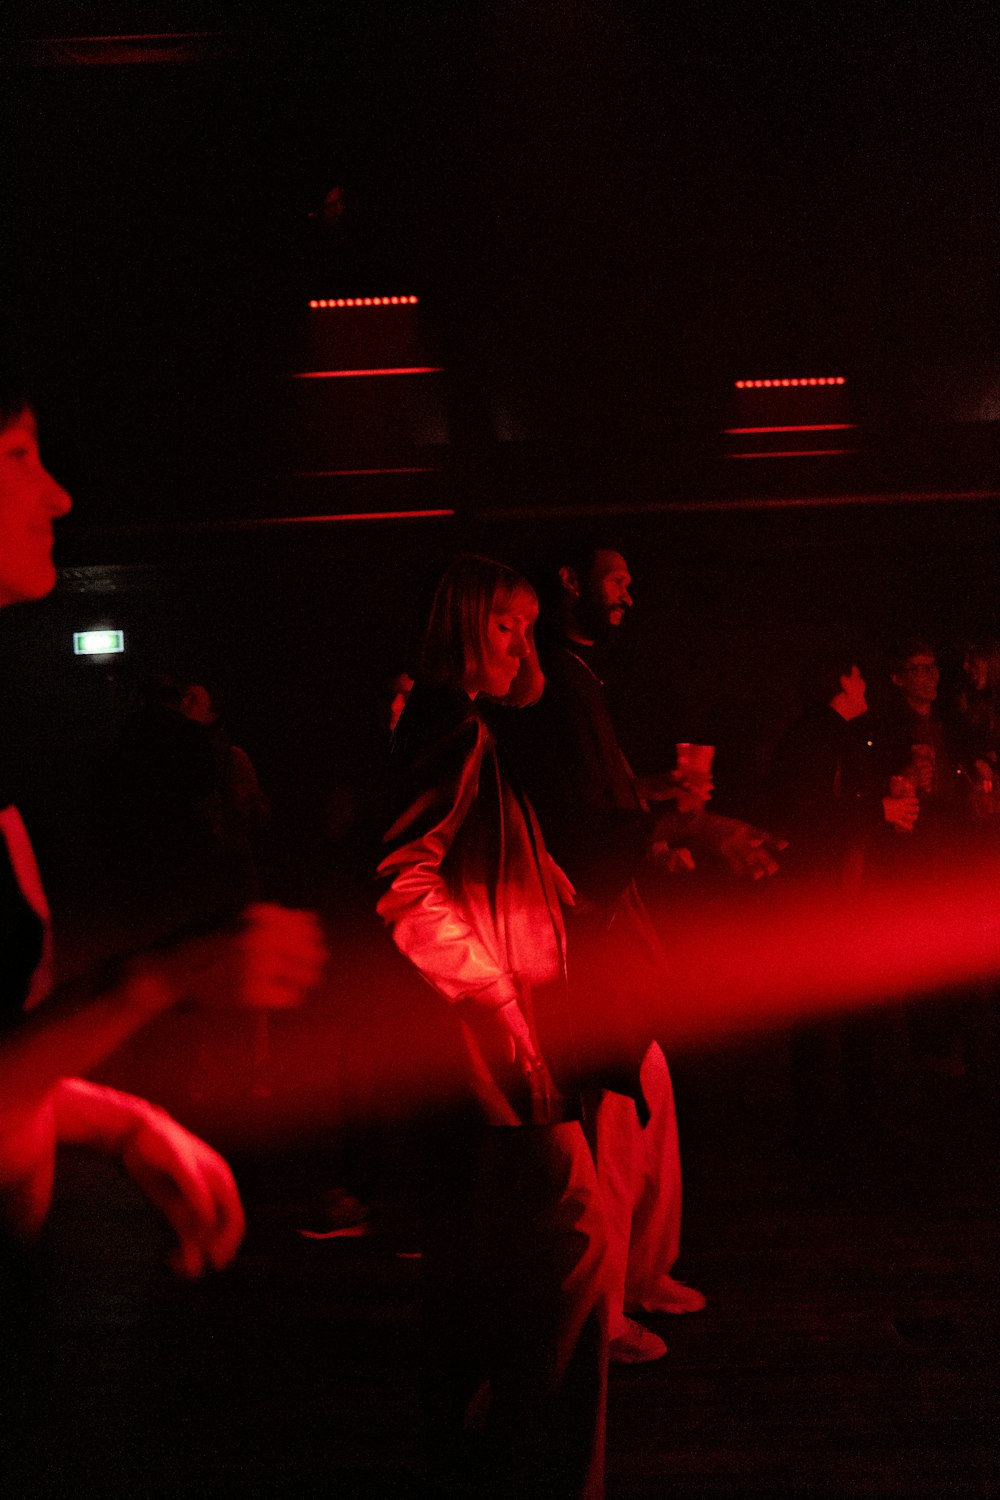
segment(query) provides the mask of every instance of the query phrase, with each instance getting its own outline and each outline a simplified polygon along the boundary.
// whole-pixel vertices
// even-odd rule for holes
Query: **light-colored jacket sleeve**
[[[379,878],[389,884],[376,906],[399,949],[434,989],[450,1002],[465,1000],[492,1011],[518,999],[518,988],[490,937],[490,921],[476,922],[474,912],[488,908],[487,890],[469,878],[455,845],[479,793],[480,774],[492,774],[484,758],[489,732],[479,717],[468,716],[423,750],[399,776],[396,814],[382,842],[386,851],[378,868]]]

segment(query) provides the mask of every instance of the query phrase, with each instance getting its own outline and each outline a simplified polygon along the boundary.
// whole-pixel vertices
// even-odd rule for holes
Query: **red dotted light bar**
[[[733,383],[737,389],[747,389],[819,386],[842,386],[846,384],[846,377],[840,376],[829,376],[827,377],[802,377],[775,379],[759,379],[737,380]]]
[[[310,309],[340,309],[379,306],[415,305],[420,301],[416,295],[406,296],[387,296],[310,299],[309,304]]]

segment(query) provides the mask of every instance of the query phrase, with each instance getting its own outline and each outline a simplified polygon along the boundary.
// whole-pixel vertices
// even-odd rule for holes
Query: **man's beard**
[[[596,642],[607,643],[615,637],[624,618],[624,611],[622,611],[620,620],[612,621],[608,607],[600,603],[581,600],[578,611],[583,634]]]

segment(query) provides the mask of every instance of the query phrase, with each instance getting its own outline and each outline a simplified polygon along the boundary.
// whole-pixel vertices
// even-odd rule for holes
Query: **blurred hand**
[[[672,771],[639,778],[636,784],[641,797],[648,802],[675,801],[679,811],[686,812],[697,811],[703,808],[711,798],[714,788],[714,783],[710,774],[687,769]]]
[[[207,1005],[264,1009],[290,1008],[300,1004],[306,993],[318,983],[328,956],[320,925],[314,914],[267,903],[257,903],[246,908],[239,931],[211,933],[183,941],[165,954],[152,954],[138,962],[155,977],[161,972],[179,996],[191,998]]]
[[[504,1030],[508,1062],[518,1069],[527,1080],[532,1092],[545,1112],[550,1113],[553,1101],[553,1086],[546,1066],[534,1043],[525,1016],[516,1002],[511,1002],[492,1012]]]
[[[245,1219],[239,1194],[229,1167],[220,1155],[159,1108],[144,1106],[140,1123],[127,1139],[121,1156],[125,1168],[174,1229],[180,1243],[170,1256],[171,1267],[181,1276],[194,1279],[210,1269],[220,1269],[232,1261],[245,1233]]]
[[[697,812],[703,809],[711,798],[714,790],[714,782],[709,774],[689,771],[675,773],[678,777],[678,786],[677,807],[682,812]]]
[[[723,826],[717,828],[716,852],[724,859],[732,874],[757,880],[775,874],[779,868],[774,852],[786,846],[784,842],[767,833],[737,819],[719,818],[716,823]]]
[[[688,873],[695,869],[695,861],[690,851],[685,848],[675,848],[665,841],[657,840],[649,847],[649,861],[658,869],[672,875]]]
[[[917,796],[888,796],[882,799],[885,822],[905,832],[912,831],[919,817],[920,804]]]
[[[636,787],[641,797],[648,802],[676,800],[680,789],[677,771],[669,771],[636,778]]]

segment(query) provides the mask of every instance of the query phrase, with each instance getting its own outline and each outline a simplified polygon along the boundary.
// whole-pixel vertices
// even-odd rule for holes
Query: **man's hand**
[[[701,810],[711,798],[715,786],[710,774],[685,768],[637,778],[636,786],[640,796],[645,802],[675,802],[680,812],[691,812]]]
[[[553,1087],[547,1067],[536,1046],[524,1015],[516,1001],[511,1001],[492,1013],[503,1029],[507,1060],[523,1074],[543,1113],[550,1114],[553,1102]]]
[[[185,1129],[164,1111],[136,1100],[141,1112],[139,1125],[127,1139],[122,1156],[123,1165],[153,1204],[162,1212],[180,1241],[169,1257],[171,1266],[178,1275],[194,1279],[210,1269],[221,1269],[232,1261],[243,1238],[246,1223],[238,1191],[229,1166],[215,1150]]]
[[[726,820],[732,823],[732,831],[723,838],[719,846],[719,851],[734,875],[750,877],[755,880],[774,875],[780,868],[772,850],[783,848],[785,843],[776,840],[766,832],[738,820]]]
[[[787,846],[784,841],[741,820],[715,815],[706,815],[696,819],[692,825],[691,837],[724,860],[733,875],[757,880],[775,874],[780,866],[773,854]]]
[[[889,795],[881,800],[886,823],[904,832],[911,832],[915,826],[919,815],[920,805],[918,798],[914,795],[895,796]]]
[[[686,848],[676,848],[663,840],[656,840],[649,846],[648,857],[650,862],[657,869],[672,875],[689,873],[695,869],[695,861],[690,851]]]

